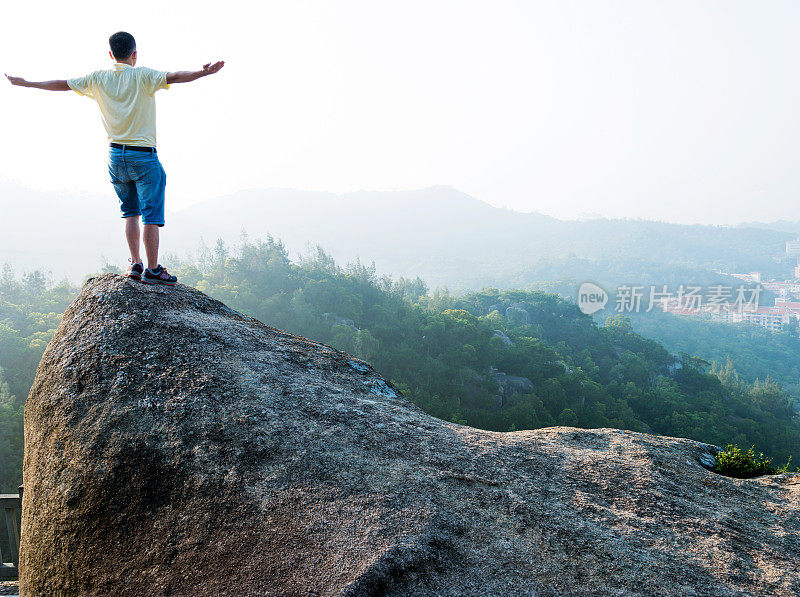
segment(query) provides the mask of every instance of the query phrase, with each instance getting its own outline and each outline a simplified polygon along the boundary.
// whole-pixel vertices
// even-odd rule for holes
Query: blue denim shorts
[[[142,224],[164,226],[164,210],[166,175],[156,153],[110,147],[108,163],[110,178],[120,202],[121,213],[123,218],[142,215]]]

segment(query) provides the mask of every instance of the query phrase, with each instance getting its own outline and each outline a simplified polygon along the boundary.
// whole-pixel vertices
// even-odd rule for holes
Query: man
[[[168,88],[170,84],[188,82],[218,72],[224,65],[223,61],[207,64],[199,71],[164,72],[136,66],[137,52],[134,37],[126,32],[117,32],[109,38],[109,54],[115,63],[112,69],[96,71],[80,78],[39,82],[29,82],[22,78],[5,75],[13,85],[56,91],[72,90],[97,101],[110,143],[108,166],[111,181],[119,198],[131,263],[127,273],[128,277],[150,284],[174,285],[178,280],[158,263],[159,228],[164,226],[164,204],[166,176],[156,153],[155,91]],[[140,256],[140,215],[143,223],[142,238],[148,264],[146,270]]]

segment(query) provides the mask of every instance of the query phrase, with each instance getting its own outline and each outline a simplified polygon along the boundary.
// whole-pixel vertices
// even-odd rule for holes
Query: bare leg
[[[143,224],[143,240],[148,263],[147,266],[150,269],[155,269],[158,265],[159,235],[159,228],[157,225],[147,224]]]
[[[139,216],[133,216],[125,218],[125,233],[131,257],[132,263],[141,263],[140,250],[140,235]]]

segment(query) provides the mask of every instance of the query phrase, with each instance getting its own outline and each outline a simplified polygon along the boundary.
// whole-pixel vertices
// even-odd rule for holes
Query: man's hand
[[[27,86],[27,82],[24,78],[11,76],[7,74],[4,73],[4,74],[11,84],[17,86]]]
[[[56,91],[69,91],[70,89],[66,80],[56,80],[40,82],[31,82],[24,79],[25,78],[11,76],[4,73],[6,77],[12,85],[27,87],[31,87],[45,90]]]
[[[167,74],[166,81],[169,84],[190,82],[205,76],[217,73],[224,65],[224,61],[218,61],[214,63],[206,63],[199,71],[185,71],[171,72]]]
[[[202,69],[204,74],[208,75],[217,73],[224,65],[224,61],[216,61],[218,62],[205,64]]]

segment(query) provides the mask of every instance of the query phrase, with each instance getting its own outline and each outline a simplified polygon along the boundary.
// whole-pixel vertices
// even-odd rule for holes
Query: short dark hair
[[[129,33],[123,31],[119,31],[110,36],[109,43],[112,54],[116,60],[124,60],[130,57],[136,48],[135,38]]]

